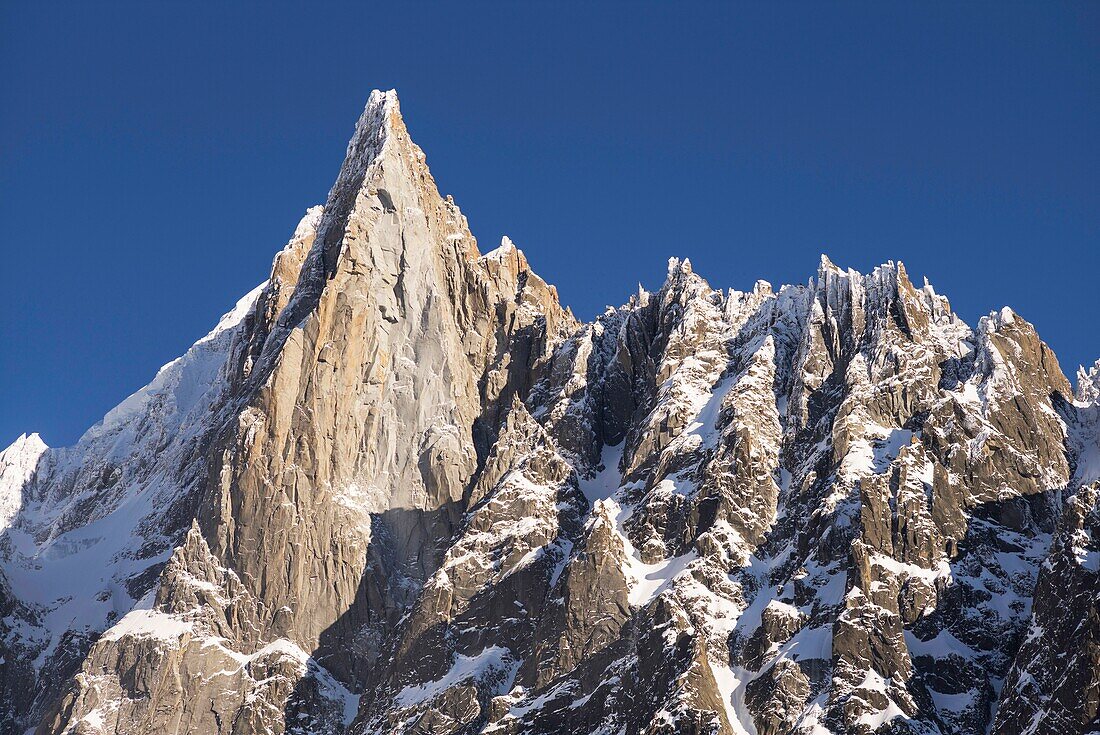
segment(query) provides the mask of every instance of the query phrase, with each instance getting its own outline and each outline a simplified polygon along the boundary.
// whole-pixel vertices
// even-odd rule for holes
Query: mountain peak
[[[1100,400],[1100,358],[1089,368],[1082,366],[1078,366],[1075,397],[1080,403],[1093,403]]]
[[[348,143],[345,160],[333,189],[333,193],[341,188],[341,184],[353,180],[361,179],[367,168],[381,153],[386,142],[391,136],[393,130],[399,126],[403,127],[398,97],[395,90],[384,91],[373,90],[356,124],[353,135]]]
[[[0,733],[121,732],[287,732],[586,733],[599,731],[857,733],[901,727],[912,732],[1006,735],[1023,731],[1040,702],[1046,730],[1096,714],[1082,707],[1093,684],[1087,621],[1095,617],[1097,550],[1091,525],[1100,489],[1080,486],[1100,475],[1097,407],[1060,400],[1069,390],[1055,358],[1027,323],[1006,308],[970,330],[928,284],[917,291],[900,262],[888,261],[865,274],[838,267],[824,254],[808,287],[755,283],[751,293],[713,289],[687,259],[670,258],[665,285],[579,324],[508,236],[483,256],[455,201],[441,195],[390,91],[371,92],[326,205],[308,210],[262,286],[244,299],[204,338],[90,430],[76,447],[48,452],[38,435],[24,435],[0,455],[0,533],[0,640]],[[1083,399],[1100,393],[1100,364],[1077,379]]]
[[[496,248],[483,254],[481,257],[484,260],[502,260],[518,252],[518,249],[510,238],[506,236],[502,236],[500,245]]]
[[[24,433],[17,437],[15,441],[5,449],[0,452],[0,461],[11,456],[15,453],[20,453],[24,451],[43,451],[48,448],[37,432],[33,432],[29,434]]]
[[[22,434],[8,447],[0,452],[0,532],[7,527],[22,505],[24,487],[34,474],[40,460],[48,447],[37,433]]]
[[[368,139],[385,135],[399,125],[403,125],[399,101],[396,91],[392,89],[385,91],[374,89],[371,93],[357,122],[352,141],[358,138]]]

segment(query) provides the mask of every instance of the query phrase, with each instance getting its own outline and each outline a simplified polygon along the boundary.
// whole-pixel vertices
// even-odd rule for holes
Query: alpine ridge
[[[808,285],[714,290],[685,260],[670,259],[666,281],[585,324],[577,320],[509,239],[482,256],[458,206],[438,192],[420,149],[410,140],[395,92],[372,92],[326,203],[309,209],[272,265],[270,278],[238,302],[213,330],[67,448],[49,448],[33,433],[0,453],[0,735],[535,734],[750,734],[1084,735],[1100,730],[1100,364],[1078,373],[1076,393],[1033,326],[1006,307],[968,327],[928,282],[915,286],[902,264],[889,262],[864,275],[822,259]]]

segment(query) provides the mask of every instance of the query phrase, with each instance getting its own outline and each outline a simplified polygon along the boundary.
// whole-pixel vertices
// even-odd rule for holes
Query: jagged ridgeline
[[[325,205],[308,211],[262,285],[242,299],[217,327],[68,448],[50,450],[33,434],[0,453],[0,733],[391,734],[886,733],[1027,735],[1095,733],[1100,696],[1100,365],[1080,374],[1075,397],[1054,356],[1029,323],[1006,308],[968,327],[930,285],[914,286],[902,264],[888,263],[863,276],[823,260],[810,284],[727,292],[711,288],[685,261],[671,260],[666,283],[587,323],[577,321],[509,240],[483,256],[453,200],[442,197],[404,125],[395,93],[373,93]]]

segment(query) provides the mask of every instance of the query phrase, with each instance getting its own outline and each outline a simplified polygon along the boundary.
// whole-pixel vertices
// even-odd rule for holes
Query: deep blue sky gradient
[[[1100,176],[1100,4],[949,3],[638,5],[349,5],[7,3],[0,12],[0,447],[23,431],[40,431],[50,445],[67,444],[211,327],[236,299],[261,281],[304,209],[325,199],[357,116],[371,88],[398,88],[410,132],[424,150],[442,191],[454,195],[486,251],[508,233],[578,314],[586,318],[626,299],[638,283],[659,287],[670,255],[688,256],[713,285],[749,289],[754,281],[806,282],[824,251],[838,264],[864,270],[889,259],[903,260],[916,279],[926,275],[969,322],[1007,303],[1036,325],[1069,371],[1100,356]]]

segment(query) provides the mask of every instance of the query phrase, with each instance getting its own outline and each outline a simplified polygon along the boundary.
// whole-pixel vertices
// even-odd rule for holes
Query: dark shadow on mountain
[[[351,692],[362,696],[377,685],[392,654],[390,646],[403,615],[412,608],[426,581],[437,569],[461,517],[462,501],[451,501],[434,510],[397,509],[371,515],[371,536],[367,551],[367,563],[353,602],[319,637],[319,646],[310,654],[315,661]],[[284,718],[287,734],[344,733],[343,723],[334,723],[325,713],[316,677],[306,677],[300,680],[286,702]]]

